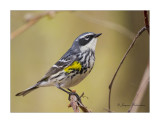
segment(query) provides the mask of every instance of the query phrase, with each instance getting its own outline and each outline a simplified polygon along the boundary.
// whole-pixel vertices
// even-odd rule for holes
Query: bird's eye
[[[90,36],[89,35],[84,38],[87,40],[88,40]]]

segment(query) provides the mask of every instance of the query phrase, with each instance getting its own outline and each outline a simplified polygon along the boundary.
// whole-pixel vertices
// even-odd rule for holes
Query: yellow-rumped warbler
[[[80,35],[80,36],[76,38],[71,47],[60,59],[56,64],[52,66],[42,79],[39,81],[33,86],[21,92],[16,94],[16,96],[20,96],[22,95],[24,96],[30,92],[40,87],[51,86],[55,86],[60,89],[66,92],[67,92],[64,88],[68,88],[66,89],[70,90],[69,88],[76,85],[82,81],[90,72],[92,69],[94,65],[95,59],[95,49],[97,41],[97,37],[98,37],[103,33],[96,34],[92,32],[87,32]]]

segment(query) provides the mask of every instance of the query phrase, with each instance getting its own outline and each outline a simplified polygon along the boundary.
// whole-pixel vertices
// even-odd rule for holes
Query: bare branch
[[[71,95],[70,98],[70,106],[73,108],[74,112],[80,112],[79,109],[77,97],[75,95]]]
[[[149,22],[148,15],[148,11],[144,11],[144,15],[145,23],[148,33],[149,33]]]
[[[149,65],[148,65],[145,71],[142,79],[138,90],[134,99],[129,110],[127,111],[130,112],[136,112],[138,110],[139,106],[134,106],[136,105],[140,105],[143,97],[144,97],[145,92],[149,83]]]
[[[30,27],[36,23],[42,18],[48,15],[53,17],[55,15],[55,11],[49,11],[42,13],[36,16],[29,19],[29,21],[28,19],[26,23],[13,32],[11,34],[11,40],[14,39],[14,38],[22,33]]]
[[[111,112],[110,107],[111,103],[110,105],[111,99],[111,92],[113,83],[118,72],[125,59],[130,51],[133,47],[137,39],[147,28],[144,26],[137,34],[129,47],[127,51],[123,57],[114,75],[110,83],[109,88],[109,100],[108,107],[108,111]]]
[[[86,108],[88,107],[85,107],[81,102],[77,102],[79,103],[79,106],[83,112],[92,112]]]
[[[149,83],[149,65],[147,66],[142,79],[138,90],[137,91],[136,95],[133,101],[129,110],[127,111],[130,112],[136,112],[138,109],[138,107],[134,105],[139,104],[137,105],[141,104],[141,101],[143,97]],[[149,25],[148,12],[149,11],[144,11],[144,16],[146,29],[147,29],[149,35],[149,27],[150,29]]]

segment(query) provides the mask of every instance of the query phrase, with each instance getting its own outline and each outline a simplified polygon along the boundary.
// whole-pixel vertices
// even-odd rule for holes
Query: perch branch
[[[144,97],[145,92],[149,83],[149,65],[148,65],[144,73],[142,80],[140,84],[139,89],[138,89],[134,99],[131,105],[129,110],[127,111],[130,112],[136,112],[137,111],[139,106],[135,106],[138,105],[140,105],[143,97]]]
[[[108,107],[108,111],[111,112],[110,107],[111,103],[110,105],[111,99],[111,92],[113,83],[118,72],[125,59],[130,51],[133,47],[138,37],[147,29],[145,25],[137,34],[134,38],[132,42],[127,51],[123,57],[115,73],[110,83],[109,88],[109,100]]]
[[[17,29],[13,32],[11,34],[11,41],[13,39],[22,33],[30,27],[36,23],[42,18],[46,16],[48,16],[48,15],[53,17],[55,15],[55,11],[49,11],[42,13],[34,17],[28,19],[26,23]]]
[[[80,102],[78,102],[79,106],[83,112],[92,112],[86,108],[88,107],[86,107]]]
[[[74,112],[80,112],[79,108],[84,112],[91,112],[91,111],[87,109],[88,108],[84,106],[81,101],[78,101],[77,97],[75,95],[71,95],[70,98],[70,103],[68,107],[72,107]],[[81,94],[80,98],[83,97],[84,93],[82,93],[82,96]],[[77,93],[76,92],[76,94],[77,94]]]
[[[79,109],[77,97],[75,95],[71,95],[70,98],[70,102],[69,106],[73,108],[74,112],[80,112]]]

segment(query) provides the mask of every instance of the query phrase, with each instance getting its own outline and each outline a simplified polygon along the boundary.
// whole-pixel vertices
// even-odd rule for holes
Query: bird
[[[80,35],[74,40],[72,45],[66,53],[60,58],[38,82],[34,85],[27,89],[16,94],[15,96],[24,96],[36,89],[41,88],[39,87],[55,86],[59,89],[63,90],[65,92],[69,93],[69,92],[65,90],[67,89],[70,91],[71,91],[69,88],[74,86],[80,83],[91,71],[94,65],[95,61],[95,50],[98,37],[103,33],[96,33],[98,34],[91,32],[85,32]]]

